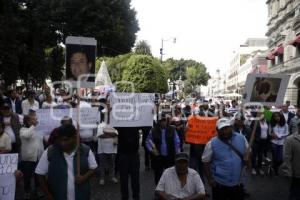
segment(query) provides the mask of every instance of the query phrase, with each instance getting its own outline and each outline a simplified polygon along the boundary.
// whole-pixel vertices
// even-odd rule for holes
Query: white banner
[[[70,109],[40,109],[36,111],[37,116],[38,120],[38,124],[37,129],[41,134],[45,135],[50,134],[51,131],[55,128],[60,126],[60,122],[61,120],[64,116],[68,116],[72,118],[74,126],[76,127],[77,121],[77,108],[74,108]],[[80,117],[79,121],[80,129],[85,129],[96,128],[96,124],[101,121],[100,120],[100,115],[98,109],[99,108],[93,107],[91,108],[80,108]]]
[[[0,200],[13,200],[15,199],[15,195],[16,183],[14,172],[17,170],[18,160],[18,154],[0,154]]]
[[[154,105],[155,96],[154,93],[119,93],[115,92],[110,95],[110,103],[111,107],[110,118],[110,122],[111,126],[116,127],[134,127],[151,126],[153,125]]]

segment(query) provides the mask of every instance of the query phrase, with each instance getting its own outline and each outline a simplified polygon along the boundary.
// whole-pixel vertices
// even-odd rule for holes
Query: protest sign
[[[186,133],[185,141],[188,143],[197,144],[206,144],[210,139],[216,135],[216,125],[218,118],[216,117],[202,117],[191,115],[188,119],[188,130]]]
[[[13,200],[15,199],[16,181],[14,174],[7,174],[5,175],[0,175],[0,200]]]
[[[61,120],[64,116],[68,116],[72,118],[74,126],[77,122],[77,109],[71,109],[40,109],[36,111],[37,116],[39,124],[38,124],[37,128],[38,132],[42,134],[42,135],[46,135],[50,133],[53,129],[60,126],[60,122]],[[98,111],[98,108],[93,107],[91,108],[80,108],[80,115],[79,124],[81,129],[84,129],[95,128],[97,122],[100,122],[100,115]]]
[[[110,100],[110,104],[112,109],[110,115],[110,122],[113,127],[132,127],[151,126],[153,125],[154,105],[155,95],[152,93],[116,93],[111,93]]]
[[[284,96],[286,91],[290,76],[285,74],[248,74],[245,86],[245,92],[243,95],[243,103],[254,102],[260,103],[263,105],[271,106],[276,105],[281,105],[283,102]]]
[[[17,169],[18,161],[18,154],[0,154],[0,200],[14,200],[15,194],[16,181],[15,178],[14,173]]]

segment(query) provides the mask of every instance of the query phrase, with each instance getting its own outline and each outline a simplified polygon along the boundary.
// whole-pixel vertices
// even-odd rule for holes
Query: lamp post
[[[160,56],[160,60],[162,64],[163,57],[164,53],[163,55],[164,42],[166,42],[172,39],[174,44],[175,42],[176,44],[176,37],[170,37],[172,38],[164,39],[162,37],[161,41]]]

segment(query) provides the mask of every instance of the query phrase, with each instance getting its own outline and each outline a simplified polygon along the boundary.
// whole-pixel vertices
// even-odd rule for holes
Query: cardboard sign
[[[18,154],[0,154],[0,175],[3,175],[12,174],[17,170],[18,160]]]
[[[111,94],[110,99],[110,104],[112,109],[110,113],[110,120],[111,126],[116,127],[134,127],[151,126],[153,125],[154,105],[155,95],[152,93],[118,93],[116,92]]]
[[[284,102],[283,101],[287,87],[289,81],[290,75],[282,74],[248,74],[245,86],[245,92],[243,95],[243,103],[254,102],[260,103],[263,105],[271,106],[276,105],[280,105]]]
[[[206,144],[210,139],[216,135],[216,125],[218,118],[216,117],[205,117],[193,116],[193,115],[188,118],[188,125],[189,129],[186,133],[185,140],[187,143],[198,144]]]

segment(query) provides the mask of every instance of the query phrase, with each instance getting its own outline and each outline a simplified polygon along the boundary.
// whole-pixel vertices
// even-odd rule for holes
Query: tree
[[[127,62],[127,65],[123,73],[122,81],[126,81],[130,82],[134,84],[134,92],[145,92],[166,93],[168,88],[166,76],[158,60],[150,56],[142,55],[132,55]],[[131,92],[131,85],[127,84],[121,84],[118,86],[118,90]]]
[[[142,55],[147,55],[152,56],[151,49],[150,45],[144,40],[143,40],[141,41],[140,41],[136,44],[134,52],[137,54]]]
[[[209,81],[210,76],[206,71],[206,70],[205,66],[201,63],[194,62],[195,65],[193,65],[187,68],[187,70],[186,74],[187,78],[185,82],[185,91],[187,92],[194,91],[194,89],[198,86],[203,85],[207,85],[208,79]]]

